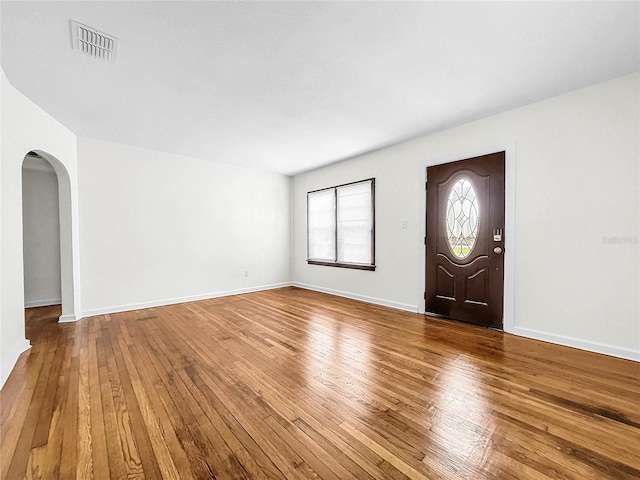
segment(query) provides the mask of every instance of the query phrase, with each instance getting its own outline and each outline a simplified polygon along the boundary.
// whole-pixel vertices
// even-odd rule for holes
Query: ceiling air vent
[[[116,37],[99,31],[95,29],[71,20],[72,48],[77,50],[82,53],[101,60],[115,64],[119,41]]]

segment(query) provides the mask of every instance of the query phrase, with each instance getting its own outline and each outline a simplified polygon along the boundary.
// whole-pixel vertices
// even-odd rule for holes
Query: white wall
[[[24,160],[22,177],[23,187],[22,203],[23,209],[23,242],[25,307],[61,304],[60,231],[57,176],[53,168],[43,159],[28,157]]]
[[[507,185],[515,191],[515,312],[512,333],[640,360],[639,209],[640,130],[639,111],[639,75],[633,74],[453,129],[412,140],[390,148],[294,177],[293,194],[293,237],[292,280],[298,284],[416,311],[423,305],[424,277],[424,182],[426,166],[515,147],[515,185]],[[306,265],[306,191],[368,178],[376,177],[376,272]],[[402,219],[408,220],[408,229],[400,229]],[[603,237],[613,237],[617,243],[609,243]]]
[[[49,154],[47,160],[55,167],[59,182],[59,198],[67,207],[61,214],[61,224],[70,227],[61,233],[61,258],[64,264],[62,276],[63,317],[70,319],[77,318],[80,298],[77,231],[71,228],[77,224],[76,136],[13,88],[2,71],[0,78],[0,107],[1,111],[0,140],[0,306],[0,385],[4,384],[19,355],[29,347],[24,328],[23,246],[22,231],[22,165],[26,153],[32,150]]]
[[[80,193],[81,257],[83,285],[83,311],[85,315],[132,309],[277,286],[290,281],[290,177],[257,171],[217,162],[192,158],[97,140],[78,138]]]

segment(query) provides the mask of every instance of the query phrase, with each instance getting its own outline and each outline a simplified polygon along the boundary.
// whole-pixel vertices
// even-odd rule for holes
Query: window
[[[454,255],[460,259],[464,259],[468,257],[475,246],[479,227],[479,207],[476,193],[470,181],[463,177],[456,182],[450,192],[447,203],[446,218],[446,230],[450,248]]]
[[[307,193],[307,221],[308,263],[312,264],[370,270],[374,270],[375,230],[374,214],[375,210],[375,178]]]

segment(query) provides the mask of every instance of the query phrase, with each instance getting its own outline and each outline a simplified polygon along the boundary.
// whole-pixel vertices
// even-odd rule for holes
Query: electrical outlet
[[[247,277],[249,276],[249,274],[248,270],[245,270],[244,272],[244,276]]]
[[[401,227],[402,229],[406,229],[407,227],[407,220],[402,220],[401,223]]]

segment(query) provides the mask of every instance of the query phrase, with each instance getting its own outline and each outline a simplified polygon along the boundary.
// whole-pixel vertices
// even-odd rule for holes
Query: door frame
[[[437,158],[433,161],[425,164],[422,171],[422,184],[421,193],[419,241],[421,246],[420,255],[421,266],[420,271],[421,279],[419,283],[420,289],[418,293],[418,313],[425,314],[424,292],[426,291],[426,254],[424,240],[426,233],[426,189],[423,185],[427,180],[427,168],[433,166],[485,155],[502,151],[505,151],[505,224],[504,228],[505,240],[504,263],[503,316],[503,332],[513,333],[515,325],[515,200],[516,142],[506,142],[495,145],[489,145]]]

